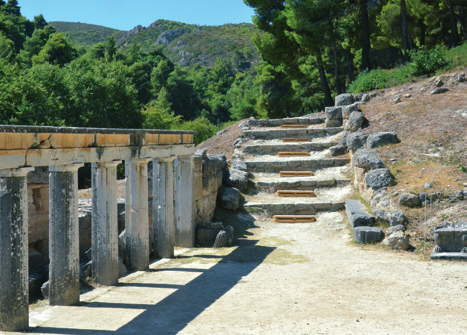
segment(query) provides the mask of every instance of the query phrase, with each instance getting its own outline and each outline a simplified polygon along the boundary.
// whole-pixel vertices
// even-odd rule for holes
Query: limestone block
[[[447,224],[443,226],[434,229],[434,236],[436,244],[436,253],[445,252],[462,252],[467,255],[467,222],[461,222],[458,224]]]
[[[217,193],[213,193],[196,201],[195,204],[195,224],[203,224],[210,221],[212,219],[216,207]]]
[[[338,156],[343,155],[348,152],[347,147],[348,146],[338,145],[336,146],[334,146],[329,149],[330,151],[331,156]]]
[[[334,128],[341,127],[342,125],[342,119],[336,120],[330,120],[326,119],[325,123],[325,127],[328,128]]]
[[[354,232],[353,236],[354,240],[358,243],[366,244],[368,243],[379,242],[384,238],[384,234],[382,230],[378,227],[359,226],[354,228]]]
[[[28,184],[28,224],[29,244],[34,243],[40,240],[48,239],[49,231],[49,188],[48,184]]]
[[[225,182],[228,187],[234,187],[238,189],[243,192],[247,191],[248,187],[248,173],[244,171],[233,169],[229,169],[226,178]]]
[[[213,247],[216,248],[228,247],[232,245],[234,236],[234,229],[233,227],[229,225],[229,226],[225,227],[217,236],[215,241]]]
[[[220,206],[225,209],[233,210],[237,210],[239,206],[240,191],[238,189],[234,188],[227,188],[223,187],[219,192],[218,197],[218,201]]]
[[[361,226],[368,226],[372,225],[375,221],[374,217],[367,213],[366,208],[357,200],[350,199],[346,199],[345,202],[346,213],[348,217],[349,221],[353,228]]]
[[[341,122],[343,117],[342,114],[342,107],[327,107],[325,108],[326,118],[328,120],[341,120]]]
[[[209,247],[213,246],[214,243],[218,234],[222,231],[223,227],[218,228],[208,227],[199,227],[197,230],[197,236],[196,240],[198,245],[201,246],[205,246]]]
[[[350,134],[349,134],[347,138],[347,145],[349,150],[354,151],[358,150],[358,149],[363,147],[366,143],[368,136],[366,135],[362,132],[355,132]]]
[[[383,242],[383,244],[387,245],[392,248],[390,249],[397,250],[407,250],[410,248],[409,237],[410,236],[406,235],[403,231],[397,231],[388,236]]]
[[[349,119],[350,115],[354,112],[358,111],[361,104],[361,102],[357,102],[350,105],[343,107],[343,110],[342,115],[343,119]]]
[[[399,226],[404,224],[406,220],[406,218],[404,214],[401,210],[385,210],[373,208],[373,212],[377,221],[380,221],[388,223],[391,227],[395,226]]]
[[[202,178],[203,180],[202,165],[202,161],[201,157],[195,156],[194,159],[194,196],[195,200],[199,200],[203,195],[202,196],[203,187],[203,183]]]
[[[354,132],[358,130],[363,124],[365,120],[365,116],[362,112],[358,111],[356,111],[351,114],[347,123],[346,122],[345,130],[350,132]]]

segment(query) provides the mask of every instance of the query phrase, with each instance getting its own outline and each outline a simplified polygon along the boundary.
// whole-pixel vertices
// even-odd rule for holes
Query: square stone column
[[[153,234],[154,256],[157,258],[174,258],[175,232],[174,209],[174,185],[173,158],[164,160],[158,159],[153,159],[153,166]]]
[[[81,164],[72,164],[74,165],[54,166],[49,166],[49,188],[50,186],[49,197],[50,206],[49,213],[49,253],[50,258],[49,273],[49,295],[50,305],[61,305],[65,306],[74,305],[79,302],[80,275],[79,260],[79,229],[78,206],[78,169],[84,165]]]
[[[7,331],[26,331],[29,325],[28,320],[29,315],[28,256],[28,212],[27,189],[27,181],[26,177],[27,173],[34,170],[34,168],[20,168],[20,169],[0,171],[0,330]]]
[[[136,271],[147,270],[149,265],[149,234],[148,199],[148,163],[151,159],[134,159],[125,161],[126,187],[125,219],[126,239],[126,253],[129,264],[129,268]]]
[[[194,218],[194,155],[189,156],[180,156],[175,159],[174,164],[175,192],[175,225],[176,229],[175,238],[175,244],[182,247],[194,247],[196,230]]]
[[[118,284],[118,221],[117,198],[117,166],[120,162],[92,163],[91,167],[92,175],[92,275],[96,284],[110,286]]]

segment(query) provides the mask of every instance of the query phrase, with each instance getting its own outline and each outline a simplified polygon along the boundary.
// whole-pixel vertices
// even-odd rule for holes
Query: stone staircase
[[[311,222],[309,217],[319,212],[339,211],[345,208],[344,198],[351,192],[351,180],[345,177],[346,166],[350,160],[346,158],[334,158],[329,155],[329,148],[336,145],[343,132],[343,127],[325,128],[324,123],[324,118],[310,118],[280,119],[272,120],[249,120],[250,130],[243,130],[244,138],[249,140],[242,145],[239,154],[246,164],[248,171],[253,177],[253,182],[256,194],[246,195],[244,207],[250,212],[259,212],[274,216],[276,222]]]

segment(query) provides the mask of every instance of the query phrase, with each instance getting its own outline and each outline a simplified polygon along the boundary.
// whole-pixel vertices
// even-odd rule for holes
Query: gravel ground
[[[313,224],[275,224],[263,218],[256,218],[255,227],[237,241],[238,247],[215,250],[211,249],[182,250],[183,254],[174,260],[154,263],[149,272],[133,274],[122,279],[119,287],[99,288],[82,296],[83,305],[71,307],[38,307],[31,316],[31,322],[39,327],[31,329],[31,333],[38,334],[271,334],[441,334],[459,335],[467,333],[467,299],[466,264],[455,262],[421,262],[412,253],[371,250],[350,244],[349,232],[339,213],[322,213]]]

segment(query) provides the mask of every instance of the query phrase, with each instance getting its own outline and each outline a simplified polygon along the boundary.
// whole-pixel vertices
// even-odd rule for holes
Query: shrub
[[[397,69],[389,70],[376,69],[371,71],[364,71],[360,73],[354,82],[352,82],[349,88],[349,92],[354,94],[364,92],[366,92],[377,89],[382,89],[397,86],[410,81],[412,78],[410,71],[407,67],[402,67]]]
[[[212,137],[216,134],[218,128],[210,122],[207,118],[203,117],[199,117],[194,120],[183,122],[176,127],[176,129],[181,130],[192,130],[197,132],[194,138],[195,146],[203,142]]]
[[[410,53],[412,60],[408,65],[411,74],[416,76],[431,75],[435,73],[436,71],[445,67],[448,65],[447,57],[447,48],[444,46],[437,45],[434,49],[428,50],[424,45],[417,50],[412,50]]]

